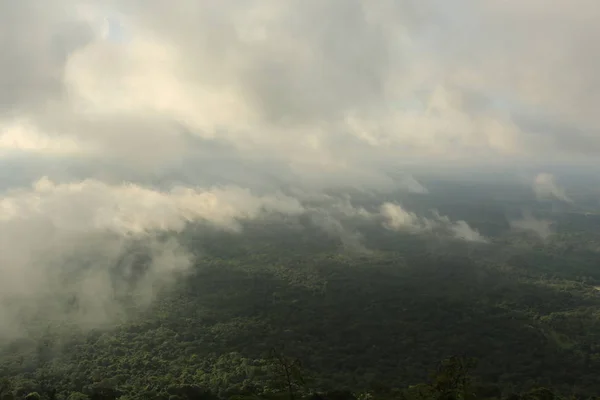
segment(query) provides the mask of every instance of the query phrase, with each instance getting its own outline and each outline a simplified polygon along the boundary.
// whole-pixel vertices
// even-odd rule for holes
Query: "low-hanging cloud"
[[[83,231],[90,230],[110,231],[124,235],[145,233],[157,230],[182,231],[186,222],[201,219],[225,229],[239,230],[237,219],[256,217],[261,211],[283,212],[289,214],[299,213],[304,210],[298,200],[281,194],[259,196],[248,190],[236,187],[221,187],[206,189],[196,189],[188,187],[175,187],[167,192],[159,191],[133,184],[125,184],[114,186],[95,180],[89,180],[73,183],[57,184],[46,178],[42,178],[34,184],[32,190],[26,189],[14,190],[0,200],[0,221],[29,220],[40,219],[61,230],[70,231]]]
[[[28,320],[40,315],[52,316],[55,320],[66,316],[83,326],[100,326],[116,320],[123,311],[118,300],[124,296],[133,296],[136,305],[148,305],[160,287],[172,282],[175,277],[187,271],[193,262],[191,254],[177,242],[176,237],[172,235],[165,239],[155,235],[161,232],[177,233],[183,231],[188,222],[201,221],[225,230],[237,232],[241,229],[240,221],[256,218],[263,212],[297,214],[305,211],[297,200],[281,195],[254,195],[248,190],[235,187],[212,188],[203,190],[186,187],[174,187],[171,191],[163,192],[133,184],[111,185],[93,180],[60,184],[43,177],[33,187],[9,191],[0,201],[0,273],[3,278],[0,284],[0,313],[3,317],[0,337],[15,335]],[[68,308],[69,301],[76,302],[76,308]]]
[[[547,173],[540,173],[534,178],[533,189],[535,194],[538,199],[542,200],[555,199],[566,202],[570,203],[572,201],[566,193],[564,189],[557,184],[554,175]]]
[[[15,337],[26,331],[27,322],[43,315],[54,320],[65,319],[82,327],[108,326],[124,316],[126,308],[122,303],[126,299],[137,306],[148,306],[162,288],[168,288],[177,277],[188,272],[195,261],[190,252],[178,243],[177,237],[189,224],[202,223],[233,233],[240,233],[244,222],[276,214],[288,216],[308,216],[311,224],[339,242],[344,249],[353,252],[369,252],[362,242],[362,233],[356,227],[356,221],[370,223],[379,219],[379,214],[353,204],[349,196],[297,191],[293,195],[270,191],[263,193],[235,186],[195,187],[176,185],[167,190],[132,183],[112,184],[94,179],[62,183],[43,177],[30,186],[6,191],[0,199],[0,272],[5,279],[0,283],[0,313],[4,328],[0,330],[0,339]],[[394,229],[399,227],[397,217],[390,214],[398,209],[385,204],[382,214],[392,220],[386,225]],[[431,223],[413,215],[414,223]]]
[[[380,208],[380,213],[385,219],[383,224],[386,228],[391,230],[412,229],[419,229],[422,221],[414,214],[403,209],[400,205],[391,203],[385,203]]]
[[[533,232],[537,235],[542,239],[546,239],[553,234],[552,226],[553,222],[549,220],[536,218],[535,216],[527,212],[523,214],[521,218],[508,220],[512,229],[516,230]]]
[[[401,205],[394,203],[384,203],[380,208],[380,214],[383,219],[383,226],[389,230],[415,232],[431,232],[436,230],[440,230],[449,232],[451,236],[465,241],[486,243],[488,240],[477,231],[470,227],[465,220],[453,221],[448,217],[435,212],[433,218],[420,217],[413,213],[405,210]]]

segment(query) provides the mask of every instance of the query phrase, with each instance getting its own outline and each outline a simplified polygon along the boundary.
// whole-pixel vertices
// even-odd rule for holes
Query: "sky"
[[[348,186],[368,191],[403,190],[426,194],[428,190],[409,175],[410,167],[443,172],[458,166],[469,172],[500,166],[573,165],[599,167],[600,125],[596,109],[600,101],[600,58],[594,48],[600,39],[600,3],[592,0],[486,0],[287,0],[178,0],[176,4],[157,0],[0,0],[0,273],[11,278],[0,285],[0,301],[12,296],[41,300],[51,291],[40,289],[63,273],[64,260],[88,247],[72,243],[92,243],[106,250],[103,264],[73,283],[72,290],[83,296],[108,286],[105,266],[118,259],[130,244],[143,237],[156,258],[143,293],[176,271],[185,271],[192,261],[178,243],[158,240],[155,231],[181,231],[187,222],[201,220],[230,231],[239,231],[241,219],[256,218],[265,211],[296,215],[309,212],[323,229],[357,245],[339,221],[339,215],[373,219],[389,230],[409,228],[419,231],[445,226],[455,237],[477,242],[487,241],[464,221],[414,215],[397,204],[383,203],[378,210],[363,210],[324,194],[327,189]],[[551,174],[541,170],[529,178],[536,196],[571,201]],[[108,295],[105,302],[89,304],[89,308],[110,318],[113,303]],[[0,309],[9,320],[21,311]],[[305,202],[318,196],[320,209]]]
[[[225,156],[242,163],[272,162],[299,179],[319,180],[323,174],[381,173],[386,167],[417,163],[428,165],[460,164],[567,163],[596,162],[600,142],[595,114],[598,57],[592,49],[599,32],[594,23],[599,8],[593,1],[556,2],[549,6],[540,0],[527,2],[461,0],[456,2],[393,0],[370,2],[362,0],[292,1],[281,4],[273,0],[212,2],[184,0],[174,8],[161,2],[60,0],[52,5],[29,0],[17,3],[3,0],[2,85],[5,89],[0,100],[0,147],[3,157],[21,158],[24,165],[33,158],[50,157],[87,162],[90,166],[110,160],[124,170],[158,175],[216,145]]]

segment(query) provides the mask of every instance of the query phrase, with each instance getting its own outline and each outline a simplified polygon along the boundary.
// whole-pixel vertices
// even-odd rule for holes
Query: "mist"
[[[313,226],[338,242],[340,252],[369,254],[364,226],[391,234],[430,235],[484,246],[495,241],[484,225],[439,209],[440,187],[423,181],[420,176],[469,181],[483,170],[494,183],[503,179],[541,201],[575,202],[556,176],[541,167],[522,186],[522,172],[546,165],[597,167],[600,138],[595,108],[598,94],[587,89],[597,84],[599,60],[590,49],[600,36],[597,20],[600,7],[587,0],[534,8],[539,2],[460,0],[451,8],[434,1],[293,0],[289,1],[181,1],[174,6],[155,1],[49,2],[0,0],[0,50],[5,61],[0,68],[0,243],[0,340],[27,335],[27,322],[39,317],[68,321],[82,327],[110,326],[128,316],[123,298],[142,308],[152,303],[162,291],[203,262],[180,239],[187,226],[201,223],[232,235],[244,235],[243,223],[273,216],[307,217]],[[515,229],[532,231],[545,238],[551,234],[550,221],[526,217],[505,222]]]

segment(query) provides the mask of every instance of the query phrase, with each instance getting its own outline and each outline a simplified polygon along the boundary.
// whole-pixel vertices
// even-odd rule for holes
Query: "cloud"
[[[76,3],[68,0],[60,0],[56,7],[42,5],[34,0],[25,0],[19,3],[4,0],[0,2],[0,10],[2,30],[2,41],[0,41],[0,50],[3,55],[3,61],[0,76],[0,85],[3,89],[0,95],[0,114],[23,113],[39,112],[47,101],[55,101],[63,96],[63,75],[69,54],[84,47],[93,37],[93,33],[85,22],[77,16]]]
[[[346,226],[343,219],[337,218],[335,216],[324,210],[315,210],[309,214],[311,223],[318,228],[334,239],[339,240],[342,248],[350,252],[357,253],[368,253],[368,250],[362,242],[363,236],[361,233]]]
[[[18,153],[32,155],[66,156],[79,154],[87,152],[85,148],[74,139],[67,137],[61,137],[57,138],[38,132],[36,128],[27,123],[21,123],[17,120],[4,125],[0,124],[0,155],[8,155]]]
[[[450,225],[450,229],[453,233],[455,237],[467,241],[484,243],[488,241],[480,233],[469,226],[466,221],[460,220],[455,222]]]
[[[405,173],[398,177],[396,182],[396,186],[409,192],[412,193],[426,194],[429,193],[428,189],[424,186],[412,176]]]
[[[384,219],[384,225],[387,229],[394,230],[408,229],[411,230],[420,228],[421,220],[414,214],[403,209],[400,205],[391,203],[385,203],[380,208],[380,212]]]
[[[512,229],[524,231],[529,231],[537,234],[540,238],[545,239],[549,237],[553,233],[552,228],[552,221],[548,220],[540,219],[536,218],[529,213],[525,213],[520,219],[513,219],[509,221],[509,223]]]
[[[106,326],[127,316],[127,300],[138,307],[146,306],[178,277],[187,272],[194,261],[190,252],[178,243],[178,235],[190,224],[203,223],[233,233],[240,233],[244,222],[276,214],[288,216],[308,216],[311,224],[335,239],[347,250],[354,252],[368,252],[362,241],[362,235],[355,222],[370,222],[379,217],[363,207],[353,205],[349,196],[297,191],[294,195],[270,191],[262,192],[234,186],[196,187],[173,185],[169,190],[131,183],[113,184],[95,179],[62,183],[43,177],[31,186],[6,190],[0,200],[0,271],[4,278],[0,285],[0,313],[4,329],[0,329],[0,340],[23,335],[29,323],[41,316],[57,321],[65,320],[82,328]],[[392,207],[385,208],[390,214],[398,210]],[[389,224],[396,227],[397,221]]]
[[[297,200],[283,195],[254,196],[249,190],[235,187],[215,188],[204,190],[177,186],[167,192],[162,192],[132,184],[112,186],[102,182],[93,180],[64,184],[57,184],[43,177],[33,186],[32,190],[14,190],[7,196],[0,200],[0,221],[43,219],[58,229],[77,232],[91,230],[109,231],[124,235],[142,234],[156,230],[182,231],[186,222],[201,219],[223,228],[233,230],[239,230],[237,219],[255,218],[262,210],[292,214],[302,212],[303,208]]]
[[[116,321],[125,310],[118,299],[133,296],[134,304],[141,306],[149,304],[159,291],[191,266],[192,258],[188,250],[178,245],[176,233],[183,231],[187,223],[200,221],[235,233],[241,229],[240,221],[255,218],[266,212],[294,215],[305,211],[297,200],[281,195],[255,195],[248,190],[235,187],[212,188],[204,190],[176,186],[171,191],[161,191],[133,184],[112,185],[93,180],[60,184],[43,177],[30,188],[9,191],[0,201],[0,273],[3,277],[0,287],[0,313],[3,317],[0,339],[17,334],[27,321],[41,315],[57,320],[65,317],[83,327],[100,326]],[[175,233],[166,239],[159,236],[160,231]],[[66,307],[75,301],[76,308]]]
[[[445,232],[456,238],[467,241],[486,243],[487,239],[478,232],[469,226],[465,220],[451,221],[447,216],[443,216],[434,211],[434,218],[420,217],[413,213],[405,210],[399,204],[391,203],[383,203],[380,208],[380,215],[383,219],[383,226],[387,229],[395,231],[403,231],[419,233],[438,231]]]
[[[456,7],[444,7],[433,0],[368,2],[363,0],[321,2],[292,0],[283,4],[272,0],[212,3],[186,0],[171,8],[157,2],[109,1],[95,3],[61,0],[52,6],[29,0],[16,3],[3,0],[0,6],[3,18],[2,52],[11,63],[2,68],[3,108],[6,119],[16,114],[45,135],[74,137],[103,153],[151,170],[153,163],[173,162],[190,152],[186,134],[228,144],[232,151],[283,162],[298,175],[321,169],[323,177],[357,175],[366,167],[376,177],[381,167],[409,162],[486,162],[511,158],[530,160],[553,157],[593,156],[598,143],[598,127],[592,106],[598,100],[586,88],[593,86],[598,59],[584,46],[600,36],[593,17],[600,7],[588,0],[577,0],[572,8],[554,4],[538,14],[537,6],[522,7],[519,2],[460,0]],[[108,40],[105,30],[107,18],[127,32],[127,40]],[[530,35],[531,23],[544,35]]]
[[[152,236],[145,237],[138,247],[139,256],[134,256],[135,239],[95,231],[73,232],[58,229],[46,220],[37,218],[19,219],[3,219],[0,223],[1,232],[10,232],[10,236],[3,234],[0,239],[0,271],[3,277],[0,287],[0,341],[24,336],[37,323],[59,324],[67,322],[84,329],[109,326],[126,316],[127,304],[119,300],[129,299],[128,303],[136,307],[146,307],[163,288],[167,287],[177,276],[187,270],[191,262],[190,254],[173,240],[165,240]]]
[[[548,173],[540,173],[534,178],[533,189],[537,198],[541,200],[554,198],[569,203],[573,201],[567,196],[567,195],[564,189],[557,184],[553,175]]]

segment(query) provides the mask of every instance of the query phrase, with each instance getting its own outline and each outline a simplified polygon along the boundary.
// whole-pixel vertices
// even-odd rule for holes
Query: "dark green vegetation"
[[[82,334],[71,328],[50,326],[43,332],[4,348],[0,356],[0,373],[6,380],[0,387],[8,398],[62,398],[182,399],[191,398],[320,398],[342,399],[351,397],[424,399],[511,398],[552,399],[554,395],[588,397],[600,394],[600,302],[598,257],[600,218],[566,210],[555,216],[550,208],[545,214],[558,222],[556,234],[543,241],[531,234],[510,232],[503,212],[493,207],[469,203],[458,197],[446,199],[444,212],[455,218],[464,218],[492,240],[488,244],[470,243],[445,238],[386,231],[378,227],[360,227],[368,253],[343,252],[336,239],[308,226],[300,230],[285,222],[247,224],[241,236],[204,229],[190,229],[185,235],[186,243],[198,253],[197,265],[191,275],[163,294],[150,310],[132,313],[131,319],[114,329]]]

